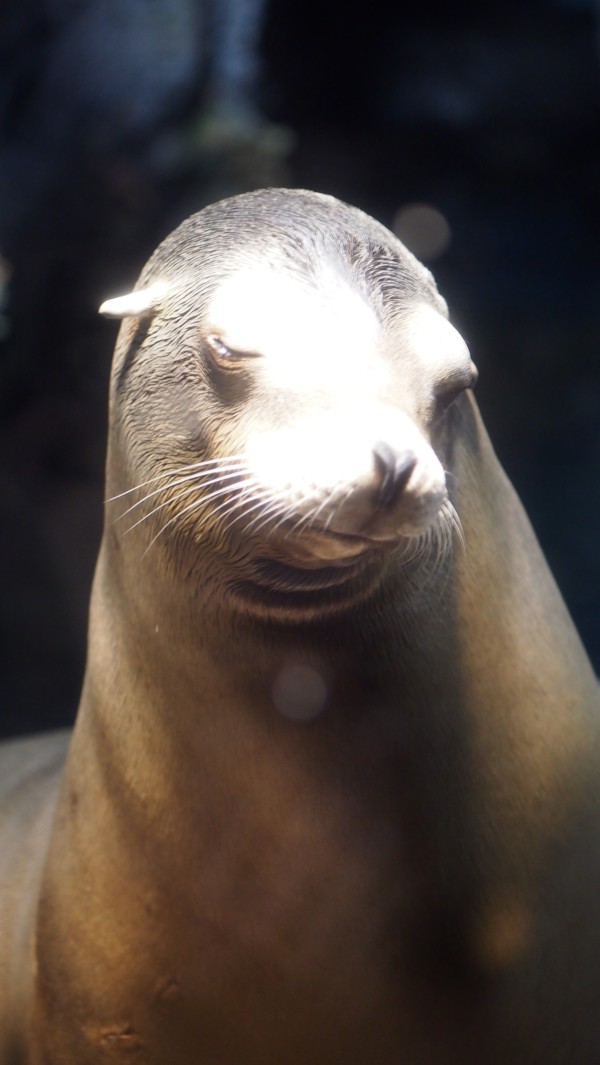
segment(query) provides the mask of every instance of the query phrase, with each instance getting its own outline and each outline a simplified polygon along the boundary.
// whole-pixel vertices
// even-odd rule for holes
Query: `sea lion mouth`
[[[360,551],[347,558],[337,558],[325,561],[314,557],[296,558],[256,557],[246,579],[236,584],[236,592],[244,598],[269,609],[278,608],[303,612],[343,603],[365,593],[366,589],[378,583],[383,569],[386,553],[376,546],[363,543]]]
[[[333,565],[316,564],[308,565],[287,563],[273,559],[259,559],[255,561],[253,576],[259,585],[277,590],[294,591],[303,591],[320,590],[345,584],[359,576],[371,564],[375,561],[375,551],[363,552],[358,559],[337,562]]]

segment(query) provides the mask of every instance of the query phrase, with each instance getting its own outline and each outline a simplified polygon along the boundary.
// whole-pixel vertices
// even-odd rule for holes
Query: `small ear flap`
[[[147,288],[134,291],[123,296],[110,299],[102,303],[99,309],[100,314],[107,317],[120,319],[131,316],[143,318],[149,317],[159,310],[169,286],[163,282],[157,282]]]

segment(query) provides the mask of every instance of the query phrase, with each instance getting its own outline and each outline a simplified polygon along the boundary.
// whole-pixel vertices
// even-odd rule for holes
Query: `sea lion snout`
[[[246,457],[249,472],[263,497],[277,500],[279,509],[287,507],[286,534],[295,523],[298,534],[320,530],[324,533],[358,537],[381,544],[419,535],[429,528],[447,498],[445,475],[439,459],[414,421],[395,407],[379,404],[373,407],[330,411],[287,428],[255,435],[248,442]]]
[[[235,366],[247,384],[247,402],[232,413],[237,440],[241,440],[249,493],[250,535],[257,527],[272,543],[291,538],[316,544],[320,533],[360,539],[379,548],[424,535],[431,529],[448,498],[444,471],[433,445],[433,427],[449,403],[472,383],[473,367],[466,344],[429,293],[397,290],[382,304],[374,280],[324,256],[302,272],[264,266],[255,270],[237,269],[217,286],[207,306],[205,330],[209,333],[209,361],[217,365],[217,391],[220,375]],[[339,544],[339,558],[346,558],[350,549],[347,543]],[[330,543],[322,548],[328,561],[335,557]],[[243,523],[247,509],[241,506],[235,513]]]

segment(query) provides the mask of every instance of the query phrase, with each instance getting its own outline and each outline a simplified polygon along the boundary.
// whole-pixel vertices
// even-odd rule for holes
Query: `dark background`
[[[83,669],[87,599],[100,534],[108,372],[116,326],[95,315],[102,299],[129,290],[150,251],[183,217],[218,197],[262,185],[285,184],[327,191],[363,208],[397,230],[429,264],[480,369],[479,401],[500,457],[521,495],[594,663],[600,665],[599,572],[600,342],[600,39],[598,12],[591,2],[365,4],[361,12],[327,0],[180,0],[6,0],[0,22],[0,384],[2,464],[0,502],[0,635],[3,663],[0,684],[0,733],[11,734],[68,722],[74,716]],[[406,230],[412,204],[428,204],[446,229],[446,246],[426,251],[423,232]]]

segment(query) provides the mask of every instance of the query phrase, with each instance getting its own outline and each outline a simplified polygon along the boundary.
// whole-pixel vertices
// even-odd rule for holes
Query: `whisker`
[[[289,503],[283,510],[279,507],[279,515],[278,519],[270,530],[269,535],[275,534],[284,524],[292,519],[296,508],[294,503]],[[299,524],[302,519],[298,519],[298,521],[289,528],[285,534],[286,540],[291,535],[293,535]]]
[[[320,509],[320,505],[310,509],[304,514],[299,516],[295,522],[291,526],[286,534],[286,538],[296,534],[314,521],[315,514]]]
[[[323,509],[331,502],[331,492],[305,514],[300,516],[295,524],[291,528],[286,535],[287,536],[294,534],[307,525],[312,524],[316,521]],[[325,526],[327,528],[334,512],[332,511]]]
[[[450,521],[453,529],[456,534],[464,554],[466,554],[467,546],[463,526],[457,511],[453,504],[448,499],[448,508]]]
[[[244,517],[257,511],[254,518],[246,523],[245,530],[248,533],[258,531],[265,524],[269,521],[273,513],[278,513],[280,509],[276,493],[265,493],[247,512]],[[258,521],[260,523],[257,527]]]
[[[165,499],[157,506],[145,514],[132,524],[127,527],[124,531],[124,536],[143,523],[168,506],[174,505],[175,506],[180,502],[188,497],[192,494],[193,488],[190,486],[180,492]]]
[[[337,503],[335,507],[331,509],[323,528],[327,532],[335,515],[351,496],[354,490],[352,486],[349,486],[346,490],[343,498]],[[329,502],[331,498],[331,494],[328,500],[324,502]]]
[[[188,464],[185,466],[162,472],[147,480],[138,484],[133,487],[106,499],[106,503],[113,502],[160,480],[164,478],[171,478],[179,476],[180,474],[191,473],[204,467],[213,467],[216,471],[221,465],[230,464],[230,469],[245,467],[245,461],[242,455],[238,456],[234,455],[221,458],[208,459],[200,462]]]
[[[173,523],[179,520],[187,513],[195,509],[199,509],[202,505],[202,499],[197,499],[182,511],[174,516],[162,526],[148,544],[145,549],[141,557],[144,558],[159,538]]]
[[[248,477],[244,480],[241,480],[233,485],[227,486],[230,498],[227,498],[217,506],[213,508],[213,513],[227,516],[230,507],[232,506],[236,508],[244,503],[245,500],[254,498],[256,493],[255,487],[255,483],[252,477]]]
[[[289,513],[293,508],[293,504],[284,504],[278,499],[277,495],[273,493],[270,497],[267,495],[265,500],[261,500],[261,506],[267,505],[267,509],[258,514],[256,518],[248,525],[246,531],[256,534],[271,520],[274,515],[281,514],[280,519],[276,524],[273,529],[269,530],[269,536],[273,533],[287,517]],[[262,517],[263,519],[257,526],[256,522]]]
[[[162,528],[158,535],[170,525],[196,506],[196,504],[201,505],[229,492],[232,489],[230,485],[223,486],[216,491],[207,495],[199,494],[195,491],[195,485],[190,485],[186,490],[174,498],[170,497],[146,514],[127,529],[126,533],[131,531],[169,504],[176,504],[179,500],[188,496],[194,492],[196,498],[192,504],[175,514]]]
[[[262,490],[265,494],[257,499],[256,491],[251,492],[244,490],[237,499],[229,501],[229,506],[217,509],[221,512],[221,517],[228,520],[234,512],[239,509],[245,507],[249,500],[254,505],[250,507],[241,514],[235,516],[234,521],[242,519],[256,510],[262,510],[265,500],[269,498],[266,490]]]
[[[233,500],[225,499],[224,503],[213,509],[213,514],[220,513],[222,517],[228,517],[234,510],[243,505],[248,496],[247,488],[253,484],[253,479],[249,477],[244,481],[240,481],[233,485],[223,485],[217,490],[208,494],[199,494],[190,505],[181,509],[162,525],[145,549],[144,556],[162,534],[171,526],[182,521],[186,514],[202,508],[205,504],[224,495],[229,497],[231,493],[235,493]],[[192,485],[177,498],[183,498],[191,493],[196,486]],[[164,504],[154,509],[147,517],[161,508]]]
[[[232,472],[221,472],[216,476],[207,481],[204,478],[211,475],[214,470],[204,471],[199,476],[197,472],[192,472],[185,477],[179,478],[148,493],[122,513],[114,520],[118,521],[150,499],[155,496],[183,484],[188,484],[196,488],[200,488],[204,489],[224,480],[229,480],[235,477],[245,467],[241,466],[237,468],[231,468]]]
[[[414,553],[410,562],[416,562],[420,555],[420,564],[422,575],[421,590],[436,579],[453,551],[455,534],[461,544],[464,544],[461,523],[452,504],[448,500],[442,507],[435,523],[423,535],[418,542],[418,553]]]

